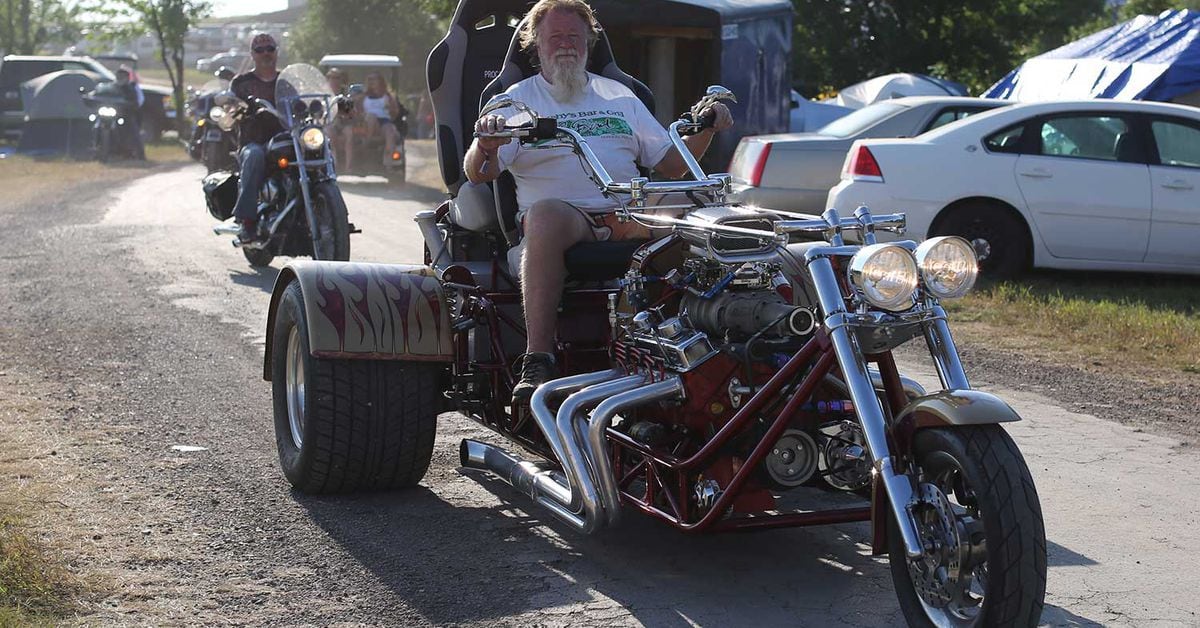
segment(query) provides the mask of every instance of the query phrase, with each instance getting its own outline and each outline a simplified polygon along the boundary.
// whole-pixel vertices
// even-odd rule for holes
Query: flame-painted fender
[[[918,430],[934,427],[946,427],[1003,423],[1021,421],[1020,417],[1014,409],[997,396],[977,390],[963,389],[942,391],[914,399],[895,418],[893,434],[901,452],[905,454],[911,451],[912,438]]]
[[[453,359],[450,324],[442,287],[432,271],[425,266],[411,265],[316,261],[293,261],[282,269],[274,285],[267,322],[264,379],[270,380],[273,330],[278,306],[285,290],[294,281],[300,284],[307,321],[310,353],[316,358],[406,360],[447,362]]]

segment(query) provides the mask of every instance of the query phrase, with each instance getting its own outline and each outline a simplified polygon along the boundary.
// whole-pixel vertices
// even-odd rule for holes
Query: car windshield
[[[852,137],[875,125],[882,120],[893,115],[907,107],[895,103],[883,102],[869,105],[850,114],[831,122],[817,131],[818,134],[839,138]]]

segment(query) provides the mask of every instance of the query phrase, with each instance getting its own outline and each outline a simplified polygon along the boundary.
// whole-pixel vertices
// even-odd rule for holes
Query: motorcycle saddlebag
[[[229,172],[214,172],[204,178],[202,184],[208,210],[213,217],[222,221],[228,220],[233,214],[238,192],[238,174]]]

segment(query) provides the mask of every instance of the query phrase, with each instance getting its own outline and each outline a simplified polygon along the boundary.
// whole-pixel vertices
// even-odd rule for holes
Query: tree
[[[1102,14],[1105,0],[926,0],[918,3],[901,0],[793,0],[796,12],[793,46],[795,75],[801,91],[811,96],[891,71],[927,73],[965,83],[972,94],[980,92],[1025,58],[1065,43],[1073,28]]]
[[[37,54],[45,44],[55,40],[68,41],[77,38],[80,33],[80,14],[82,10],[79,4],[57,0],[0,0],[0,50],[13,54]]]
[[[104,6],[98,10],[117,22],[110,22],[109,34],[122,37],[133,38],[147,33],[154,36],[159,46],[160,58],[167,71],[173,92],[177,124],[183,124],[185,119],[184,108],[184,42],[188,30],[201,19],[208,15],[212,5],[202,0],[122,0],[122,4],[115,7]]]
[[[1119,7],[1115,7],[1110,11],[1076,28],[1073,33],[1076,39],[1103,30],[1121,22],[1129,20],[1139,15],[1157,15],[1167,10],[1178,9],[1188,9],[1200,11],[1200,0],[1128,0],[1125,4]]]
[[[399,85],[392,86],[398,93],[411,93],[425,89],[424,70],[425,58],[443,33],[432,12],[442,15],[453,8],[447,0],[358,0],[349,3],[339,0],[309,0],[307,11],[291,37],[293,52],[297,57],[314,63],[326,54],[347,53],[391,54],[399,56],[403,64]]]

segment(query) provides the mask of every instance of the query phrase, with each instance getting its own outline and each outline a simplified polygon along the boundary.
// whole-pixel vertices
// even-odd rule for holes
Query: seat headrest
[[[523,50],[520,41],[520,31],[525,22],[524,18],[518,25],[509,45],[501,71],[498,77],[486,86],[480,98],[480,108],[496,95],[503,92],[516,83],[533,76],[540,71],[536,64],[536,52]],[[654,101],[652,92],[642,83],[626,73],[617,66],[606,32],[600,29],[598,38],[588,55],[587,71],[619,82],[629,87],[653,114],[654,110]]]

